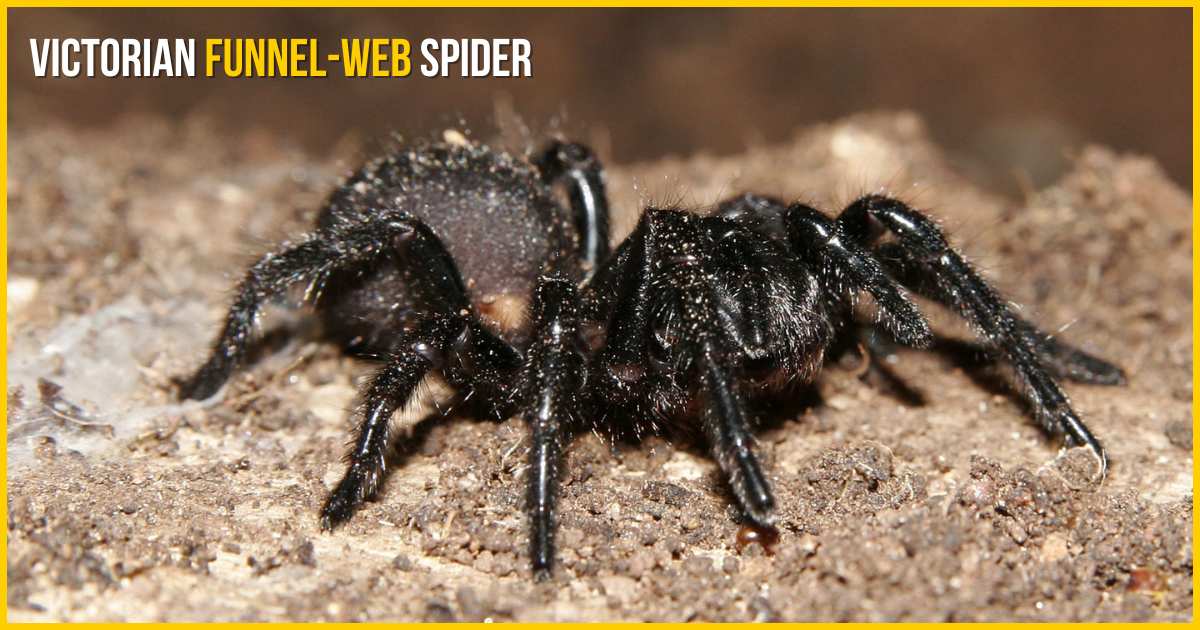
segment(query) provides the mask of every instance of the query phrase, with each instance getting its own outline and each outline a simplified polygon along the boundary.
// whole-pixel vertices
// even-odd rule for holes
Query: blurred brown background
[[[105,125],[128,112],[160,112],[176,118],[199,112],[218,117],[233,129],[263,128],[292,136],[310,150],[324,152],[348,134],[368,138],[391,131],[419,135],[462,121],[486,130],[499,103],[508,102],[537,131],[566,115],[564,129],[598,144],[609,160],[623,162],[702,150],[726,154],[788,134],[798,127],[863,110],[907,108],[921,113],[935,138],[956,156],[962,169],[997,189],[1014,193],[1023,180],[1039,186],[1056,178],[1073,150],[1087,140],[1153,155],[1186,187],[1191,184],[1191,18],[1189,9],[731,10],[13,10],[9,11],[10,124],[19,127],[54,118],[84,127]],[[532,42],[534,78],[524,79],[366,79],[208,79],[37,79],[32,76],[29,37],[156,37],[317,36],[327,52],[344,36],[403,36],[415,42],[424,37],[526,37]],[[202,42],[197,43],[197,66],[202,67]]]

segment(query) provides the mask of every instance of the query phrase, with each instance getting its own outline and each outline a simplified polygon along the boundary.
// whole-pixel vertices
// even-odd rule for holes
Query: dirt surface
[[[356,384],[370,367],[305,334],[287,335],[209,405],[175,403],[169,380],[199,365],[243,264],[278,240],[306,229],[326,191],[369,150],[348,143],[337,156],[314,158],[267,134],[226,137],[201,120],[134,119],[95,133],[14,125],[9,146],[8,602],[9,620],[1188,620],[1192,606],[1191,263],[1189,198],[1151,160],[1089,147],[1061,182],[1015,201],[993,196],[955,174],[911,114],[861,116],[798,132],[790,141],[730,157],[698,156],[611,167],[610,186],[623,236],[643,203],[672,199],[699,208],[735,191],[757,190],[836,209],[861,192],[886,189],[937,215],[958,244],[1036,323],[1127,368],[1131,384],[1117,388],[1068,385],[1074,404],[1111,451],[1112,469],[1102,484],[1092,480],[1092,458],[1040,433],[999,372],[970,352],[898,352],[875,357],[865,373],[850,360],[830,363],[808,395],[768,412],[759,447],[776,489],[782,536],[773,556],[756,546],[736,550],[737,518],[715,466],[696,445],[653,438],[641,444],[609,444],[595,435],[581,435],[570,447],[563,480],[559,569],[553,582],[535,585],[528,576],[523,495],[525,428],[519,418],[497,423],[461,418],[425,423],[401,444],[381,494],[334,535],[319,532],[316,511],[339,476]],[[956,320],[928,305],[937,330],[950,339],[970,339]],[[265,318],[268,329],[306,329],[302,318],[277,312]]]

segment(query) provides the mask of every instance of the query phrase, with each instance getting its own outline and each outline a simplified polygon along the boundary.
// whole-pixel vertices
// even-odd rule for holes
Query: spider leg
[[[410,331],[400,331],[401,338],[388,362],[372,379],[366,391],[361,409],[362,419],[347,458],[347,472],[331,494],[321,513],[322,526],[327,530],[347,520],[361,503],[375,492],[385,470],[385,457],[390,444],[388,429],[393,414],[410,400],[430,370],[437,369],[459,390],[477,390],[492,405],[491,414],[499,419],[508,415],[508,381],[519,364],[519,356],[516,351],[482,327],[471,315],[446,314],[432,316],[421,321]]]
[[[583,240],[582,264],[588,274],[593,274],[610,255],[609,238],[610,226],[608,201],[605,189],[602,166],[590,149],[578,143],[555,142],[544,151],[537,161],[544,180],[551,184],[562,182],[566,184],[570,203],[573,211],[576,228]]]
[[[644,371],[641,366],[647,354],[646,332],[651,328],[651,282],[660,229],[656,211],[646,211],[630,235],[584,286],[583,299],[588,318],[607,323],[604,346],[596,360],[615,395],[627,399],[628,390],[641,380]]]
[[[1057,377],[1088,384],[1113,386],[1127,384],[1127,376],[1120,367],[1064,342],[1041,330],[1026,320],[1014,316],[1018,328],[1042,361],[1045,368]],[[884,243],[877,248],[878,256],[891,274],[917,293],[945,305],[953,306],[955,302],[954,296],[937,283],[928,280],[937,276],[928,264],[915,259],[909,251],[895,243]]]
[[[910,301],[899,284],[890,277],[873,255],[858,242],[844,233],[842,226],[811,207],[798,203],[786,207],[777,199],[748,193],[723,202],[717,210],[720,216],[749,225],[761,233],[790,242],[794,253],[817,273],[825,290],[834,304],[847,304],[858,291],[865,291],[872,296],[878,308],[877,315],[881,325],[899,342],[914,347],[928,347],[933,339],[928,323],[915,304]]]
[[[840,297],[863,289],[873,297],[878,307],[878,319],[899,343],[920,348],[929,346],[933,339],[928,323],[914,303],[910,301],[901,287],[890,277],[872,254],[844,233],[837,223],[809,206],[797,203],[788,207],[785,221],[792,241],[801,258],[817,269],[825,288]]]
[[[579,395],[584,381],[585,361],[579,350],[578,328],[580,311],[579,300],[575,287],[570,281],[558,276],[543,276],[536,287],[532,305],[534,334],[521,380],[521,405],[532,436],[528,482],[527,507],[530,520],[530,551],[532,570],[536,579],[541,580],[550,577],[554,559],[555,514],[564,427],[579,409]]]
[[[357,507],[376,490],[386,466],[385,458],[390,441],[388,427],[393,414],[411,398],[419,385],[431,369],[444,363],[444,356],[455,338],[465,334],[466,322],[460,317],[435,317],[422,321],[413,332],[407,333],[384,367],[375,374],[367,388],[361,408],[362,420],[357,429],[352,447],[347,456],[348,468],[343,478],[332,492],[321,512],[322,527],[327,530],[349,519]]]
[[[713,222],[681,213],[647,210],[647,237],[655,244],[654,257],[660,263],[647,268],[646,275],[653,287],[671,287],[681,308],[673,325],[681,331],[690,365],[674,366],[683,374],[695,374],[702,403],[701,425],[714,457],[724,473],[743,514],[757,527],[772,530],[775,503],[770,487],[755,454],[744,403],[736,382],[740,366],[731,371],[727,366],[731,361],[748,359],[745,349],[756,344],[743,333],[754,330],[753,326],[740,331],[735,322],[747,315],[731,313],[731,302],[724,299],[712,281],[714,266],[722,264],[719,251],[706,251],[704,231],[718,228]],[[731,250],[754,254],[742,244],[734,242]]]
[[[1035,409],[1038,420],[1048,431],[1065,433],[1069,444],[1087,446],[1098,458],[1102,476],[1108,466],[1104,448],[1071,407],[1069,401],[1041,359],[1038,345],[1001,298],[947,242],[939,228],[927,217],[897,200],[872,194],[855,201],[844,210],[837,220],[847,234],[864,243],[871,229],[869,220],[877,221],[897,236],[899,245],[914,259],[927,266],[947,303],[972,324],[982,337],[1003,352],[1018,374]]]
[[[1030,344],[1034,347],[1046,368],[1059,377],[1086,384],[1116,386],[1128,384],[1127,377],[1123,369],[1118,366],[1059,340],[1025,320],[1018,319],[1018,326]]]
[[[407,212],[380,212],[377,218],[359,223],[335,225],[306,236],[299,242],[263,256],[249,270],[238,286],[223,327],[205,364],[179,386],[181,397],[187,399],[205,399],[215,394],[244,359],[259,311],[263,304],[282,295],[299,282],[309,282],[309,294],[317,293],[325,279],[335,270],[363,268],[390,252],[403,252],[410,263],[419,267],[417,275],[428,288],[426,292],[442,312],[456,312],[469,307],[462,281],[449,254],[429,228]]]
[[[769,484],[752,449],[754,440],[749,430],[742,400],[731,374],[723,367],[714,344],[707,340],[699,348],[699,366],[704,402],[702,426],[715,458],[725,474],[743,512],[756,527],[773,530],[773,514],[775,503]]]

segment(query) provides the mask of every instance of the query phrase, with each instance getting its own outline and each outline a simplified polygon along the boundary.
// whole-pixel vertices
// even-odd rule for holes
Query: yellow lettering
[[[320,67],[319,42],[315,38],[309,40],[311,49],[309,55],[310,65],[309,76],[316,77],[323,77],[328,74],[324,69]]]
[[[397,77],[404,77],[409,75],[411,71],[411,66],[409,57],[410,53],[410,42],[406,39],[392,39],[392,76]]]
[[[213,77],[214,67],[215,63],[222,58],[215,51],[221,42],[217,39],[205,39],[206,51],[206,77]]]
[[[384,65],[386,57],[385,52],[385,48],[388,44],[389,40],[381,38],[373,38],[371,42],[372,70],[372,76],[377,77],[387,77],[388,73]]]
[[[225,74],[230,77],[239,77],[243,75],[244,55],[244,45],[240,40],[234,45],[229,39],[225,40],[227,49],[232,48],[224,61]]]
[[[350,77],[366,77],[368,52],[368,45],[366,41],[358,39],[350,39],[342,38],[342,53],[341,58],[345,76]]]
[[[289,39],[289,72],[287,76],[296,77],[307,76],[305,71],[301,68],[300,63],[305,59],[305,55],[301,51],[305,40],[298,39]]]
[[[268,76],[265,73],[263,54],[265,47],[263,39],[245,40],[246,52],[246,70],[247,76],[254,77]]]

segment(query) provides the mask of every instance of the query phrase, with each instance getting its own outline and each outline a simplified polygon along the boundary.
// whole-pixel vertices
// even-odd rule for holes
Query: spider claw
[[[330,495],[321,512],[321,530],[330,531],[349,520],[360,502],[360,490],[362,481],[352,470],[338,485]]]
[[[538,566],[534,565],[532,572],[533,578],[535,582],[542,583],[551,581],[552,577],[552,572],[550,567],[542,566]]]
[[[1086,444],[1089,452],[1096,459],[1097,467],[1097,473],[1096,477],[1100,483],[1106,479],[1109,462],[1107,454],[1104,448],[1098,442],[1094,440],[1090,443]]]
[[[1098,451],[1092,451],[1094,455],[1096,455],[1098,459],[1098,471],[1099,481],[1103,482],[1106,478],[1108,467],[1108,458],[1106,452],[1102,450]]]
[[[327,503],[321,512],[320,525],[322,531],[330,532],[337,527],[349,520],[353,512],[354,508],[335,495]]]
[[[202,366],[192,377],[177,382],[179,400],[194,400],[203,401],[213,397],[221,390],[228,378],[228,372],[221,366],[211,361]]]
[[[1100,442],[1081,421],[1078,417],[1068,411],[1060,415],[1059,420],[1065,431],[1065,442],[1067,447],[1086,447],[1091,455],[1095,458],[1097,465],[1097,471],[1096,478],[1102,483],[1106,478],[1109,463],[1106,451]]]

